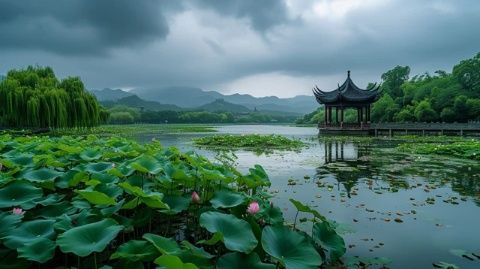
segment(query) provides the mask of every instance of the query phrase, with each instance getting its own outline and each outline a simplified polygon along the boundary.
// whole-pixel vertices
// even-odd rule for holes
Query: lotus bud
[[[199,203],[200,201],[200,197],[197,192],[193,191],[195,192],[192,192],[191,199],[193,203]]]
[[[250,203],[247,209],[247,212],[252,215],[254,215],[259,212],[260,208],[259,204],[257,203],[259,202],[254,201]]]
[[[13,208],[12,213],[15,215],[24,215],[25,213],[25,211],[21,208]]]

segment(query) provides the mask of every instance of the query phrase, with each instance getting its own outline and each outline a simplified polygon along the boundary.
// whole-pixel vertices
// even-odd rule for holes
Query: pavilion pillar
[[[340,121],[341,127],[343,127],[344,119],[344,109],[345,108],[341,107]]]
[[[332,107],[329,107],[329,124],[333,123],[332,122]]]
[[[363,116],[363,120],[362,118],[364,125],[367,121],[367,107],[365,107],[361,109],[365,111]]]
[[[339,121],[338,112],[338,107],[335,107],[335,114],[336,112],[335,117],[335,121],[338,126]]]
[[[328,120],[328,115],[327,106],[324,106],[324,125],[327,126]]]
[[[357,107],[357,124],[360,125],[361,120],[360,115],[361,111],[360,113],[360,108]]]

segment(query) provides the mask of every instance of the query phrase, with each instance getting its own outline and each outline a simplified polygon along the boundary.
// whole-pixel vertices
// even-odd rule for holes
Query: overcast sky
[[[314,84],[325,90],[333,89],[344,80],[348,69],[352,70],[352,77],[362,88],[369,82],[379,81],[382,73],[397,65],[409,65],[414,73],[433,72],[439,69],[450,71],[453,64],[480,52],[480,0],[184,0],[61,0],[0,0],[0,75],[10,69],[34,64],[52,66],[59,76],[79,75],[89,89],[114,88],[152,88],[166,86],[193,86],[225,93],[247,93],[257,96],[276,95],[284,98],[300,94],[310,94]]]

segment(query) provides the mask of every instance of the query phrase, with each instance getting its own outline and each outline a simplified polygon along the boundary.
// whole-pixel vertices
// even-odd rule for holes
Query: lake
[[[216,151],[194,147],[191,138],[221,133],[234,134],[277,134],[309,141],[309,147],[299,151],[276,151],[266,154],[261,154],[243,150],[235,151],[237,167],[243,173],[256,164],[262,165],[269,175],[272,184],[270,191],[274,196],[273,201],[282,208],[287,219],[292,223],[296,212],[288,200],[294,198],[313,207],[330,219],[338,222],[347,246],[347,256],[358,256],[367,258],[382,257],[390,259],[389,268],[432,268],[432,263],[441,261],[455,264],[463,268],[480,268],[479,261],[471,261],[458,255],[458,249],[478,253],[480,249],[480,209],[480,163],[473,161],[434,156],[415,156],[394,151],[397,142],[386,141],[353,143],[318,139],[316,128],[272,125],[227,125],[216,127],[218,133],[147,134],[139,135],[135,138],[143,143],[154,138],[166,146],[176,146],[185,151],[193,150],[212,159],[218,155]],[[300,224],[308,232],[308,224]],[[299,219],[307,215],[300,214]]]

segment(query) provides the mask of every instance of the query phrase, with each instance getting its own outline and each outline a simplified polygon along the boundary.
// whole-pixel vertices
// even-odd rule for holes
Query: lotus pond
[[[402,141],[362,139],[318,139],[316,128],[261,125],[216,126],[216,133],[196,133],[136,132],[131,136],[140,144],[119,138],[105,139],[89,138],[33,138],[1,139],[0,151],[3,168],[0,173],[0,233],[2,266],[51,268],[57,266],[88,268],[111,266],[115,268],[211,268],[215,263],[218,268],[317,268],[320,263],[325,267],[368,268],[480,268],[479,251],[480,163],[476,160],[437,155],[417,155],[407,150],[415,147],[398,146]],[[232,135],[251,134],[277,134],[309,143],[299,151],[275,150],[264,153],[241,149],[230,152],[195,146],[192,139],[220,134]]]

